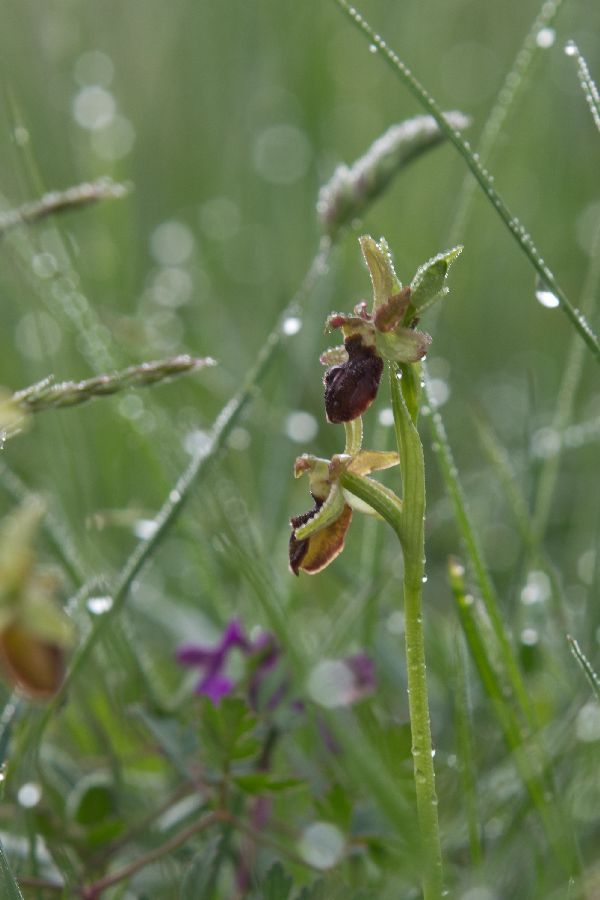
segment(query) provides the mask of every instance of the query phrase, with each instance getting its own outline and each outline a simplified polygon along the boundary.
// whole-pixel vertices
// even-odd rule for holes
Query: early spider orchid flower
[[[372,313],[367,311],[367,303],[363,301],[356,305],[353,314],[334,313],[327,318],[326,331],[341,329],[345,345],[326,350],[321,357],[321,362],[330,367],[325,374],[325,408],[328,421],[335,424],[351,421],[362,415],[375,399],[383,370],[385,360],[397,363],[414,363],[424,358],[432,338],[428,334],[415,329],[421,312],[448,291],[444,283],[449,266],[461,251],[459,247],[433,258],[418,270],[410,285],[403,287],[396,275],[387,245],[383,238],[378,243],[369,236],[362,236],[360,240],[361,249],[370,273],[373,291]]]
[[[308,473],[310,492],[314,501],[314,507],[309,511],[291,519],[292,531],[289,544],[289,563],[291,571],[298,576],[301,570],[311,575],[321,571],[341,553],[354,510],[376,515],[376,511],[342,486],[343,474],[348,473],[362,479],[372,472],[389,468],[399,463],[398,453],[362,450],[362,422],[360,418],[346,425],[346,445],[344,453],[335,455],[329,461],[306,453],[296,459],[294,470],[295,478]],[[397,504],[402,503],[394,492],[379,483],[367,479],[375,490],[385,495],[387,500]]]

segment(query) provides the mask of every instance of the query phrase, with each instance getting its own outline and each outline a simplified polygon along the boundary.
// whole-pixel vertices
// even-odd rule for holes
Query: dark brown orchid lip
[[[360,334],[348,336],[344,342],[348,357],[347,363],[333,367],[326,372],[324,377],[325,391],[325,407],[327,419],[330,423],[337,424],[354,420],[364,413],[376,396],[383,369],[383,360],[378,355],[374,347],[365,345]]]

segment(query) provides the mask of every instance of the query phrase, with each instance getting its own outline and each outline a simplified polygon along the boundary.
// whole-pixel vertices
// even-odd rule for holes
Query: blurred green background
[[[314,211],[317,189],[340,161],[352,162],[389,125],[421,111],[332,4],[132,2],[123,4],[5,3],[2,126],[0,141],[1,184],[6,204],[19,205],[42,192],[106,174],[133,184],[131,196],[44,224],[15,246],[7,239],[0,251],[4,345],[0,381],[14,390],[52,372],[57,379],[83,377],[122,365],[179,352],[218,357],[220,369],[148,392],[37,419],[33,428],[3,452],[32,488],[49,492],[69,524],[84,558],[93,568],[119,564],[123,557],[123,533],[84,526],[100,510],[137,506],[151,513],[186,460],[195,432],[205,430],[245,373],[279,313],[298,285],[319,240]],[[446,416],[460,466],[473,482],[471,497],[496,568],[509,580],[518,559],[518,546],[487,476],[470,417],[476,407],[491,419],[530,491],[553,407],[572,331],[563,315],[535,303],[533,271],[482,195],[477,193],[460,240],[467,248],[453,272],[452,294],[434,324],[430,368],[449,388]],[[593,4],[564,3],[551,47],[540,50],[490,163],[497,187],[532,234],[573,302],[580,301],[597,213],[597,134],[563,44],[574,37],[595,72],[600,11]],[[321,325],[329,309],[348,309],[369,290],[354,237],[349,234],[309,306],[303,330],[289,342],[224,466],[272,555],[273,568],[283,570],[288,517],[304,495],[304,484],[293,488],[288,475],[297,452],[338,450],[341,437],[322,421],[319,353],[327,344]],[[473,117],[469,138],[473,146],[536,10],[535,3],[497,6],[478,3],[401,4],[367,3],[364,11],[445,108],[459,108]],[[409,279],[419,263],[447,246],[465,166],[452,147],[441,147],[404,172],[371,211],[359,230],[387,235],[401,277]],[[550,530],[564,560],[566,580],[577,588],[577,563],[597,528],[597,505],[586,502],[596,443],[568,452]],[[584,387],[577,398],[576,421],[598,420],[598,395]],[[431,466],[430,507],[434,512],[441,493]],[[207,544],[214,535],[211,524],[193,520]],[[313,420],[288,420],[295,411],[308,412]],[[299,594],[322,589],[312,581]]]
[[[4,0],[1,33],[0,190],[7,209],[48,191],[106,174],[133,185],[129,197],[67,214],[6,237],[0,247],[0,296],[3,343],[0,383],[14,391],[53,372],[57,379],[83,377],[180,352],[217,357],[220,366],[152,389],[36,417],[26,433],[7,443],[2,458],[30,489],[44,495],[89,577],[98,576],[104,592],[220,410],[242,381],[276,319],[299,285],[317,247],[316,194],[339,162],[355,160],[386,127],[422,111],[333,3],[280,0],[77,2]],[[348,310],[371,291],[355,237],[361,232],[387,236],[400,278],[409,281],[418,265],[454,241],[466,246],[450,277],[451,293],[440,312],[422,323],[434,338],[428,360],[473,515],[515,636],[532,627],[537,639],[521,648],[540,678],[539,701],[557,712],[587,690],[567,647],[562,627],[542,604],[519,603],[531,569],[500,486],[478,440],[475,413],[494,427],[527,498],[532,498],[541,466],[558,439],[550,424],[573,331],[565,316],[536,302],[534,272],[482,194],[476,192],[463,230],[452,229],[466,169],[453,147],[440,146],[401,174],[354,233],[345,236],[307,305],[303,328],[286,343],[217,467],[201,482],[177,527],[135,586],[131,599],[137,645],[164,696],[180,682],[171,655],[183,637],[205,638],[235,612],[249,626],[266,623],[264,596],[285,610],[290,632],[308,661],[366,646],[378,657],[396,716],[405,717],[397,618],[399,559],[393,536],[367,521],[353,527],[347,552],[319,578],[294,580],[287,572],[288,518],[309,507],[305,483],[292,482],[293,459],[305,450],[324,456],[342,450],[341,430],[324,423],[319,353],[332,341],[321,333],[329,310]],[[600,76],[600,5],[566,0],[553,28],[542,42],[489,162],[496,186],[528,229],[574,304],[580,304],[600,212],[598,173],[600,142],[564,44],[574,38],[596,76]],[[473,117],[468,139],[473,148],[539,5],[529,1],[507,3],[365,0],[361,10],[445,109],[459,109]],[[545,543],[561,573],[568,626],[597,661],[600,614],[590,599],[597,582],[599,401],[596,364],[589,358],[576,402],[573,421],[586,424],[565,450]],[[448,686],[455,618],[445,576],[446,557],[461,547],[423,423],[428,475],[428,584],[425,592],[435,739],[441,752],[452,752]],[[367,445],[390,447],[394,436],[374,408],[366,417]],[[105,666],[101,675],[125,702],[129,690],[118,669]],[[501,737],[490,729],[490,755],[502,758]],[[0,491],[0,512],[9,511],[15,500]]]

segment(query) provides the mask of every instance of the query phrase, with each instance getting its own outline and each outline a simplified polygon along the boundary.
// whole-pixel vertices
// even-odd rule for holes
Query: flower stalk
[[[409,285],[403,286],[396,275],[387,243],[382,237],[378,243],[366,234],[358,240],[373,284],[373,301],[370,313],[365,300],[358,303],[352,313],[333,313],[327,318],[326,330],[341,330],[345,344],[331,348],[321,355],[321,362],[329,367],[324,377],[326,417],[331,424],[344,423],[346,438],[345,452],[327,461],[307,454],[296,460],[295,475],[308,474],[310,491],[315,504],[313,510],[291,519],[290,566],[296,576],[301,570],[313,575],[329,565],[342,551],[353,508],[377,514],[392,526],[401,544],[404,561],[403,581],[406,661],[416,801],[422,853],[421,874],[424,900],[439,900],[443,895],[443,874],[426,673],[422,605],[424,555],[425,476],[423,451],[417,428],[422,378],[421,362],[431,341],[430,335],[416,329],[422,312],[449,292],[445,282],[449,268],[462,250],[460,246],[434,256],[418,269]],[[387,366],[389,378],[398,454],[362,450],[362,417],[376,398],[382,373]],[[403,499],[388,488],[365,476],[377,470],[400,465]]]

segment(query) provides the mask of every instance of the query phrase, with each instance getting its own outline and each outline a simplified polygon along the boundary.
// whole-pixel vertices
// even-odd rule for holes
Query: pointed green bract
[[[375,313],[380,306],[388,302],[389,298],[398,293],[402,290],[402,285],[395,272],[390,252],[386,240],[382,237],[378,243],[368,235],[364,235],[359,238],[361,250],[369,271],[373,288],[373,312]]]
[[[448,289],[445,283],[449,268],[462,251],[463,247],[459,245],[432,258],[418,269],[411,283],[411,304],[415,311],[420,313],[446,294]]]

